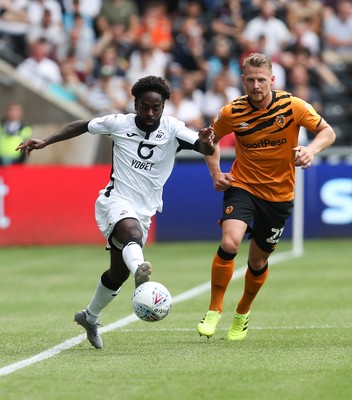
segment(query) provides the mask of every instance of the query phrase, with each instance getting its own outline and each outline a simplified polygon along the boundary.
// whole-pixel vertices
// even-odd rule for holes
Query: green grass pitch
[[[170,400],[250,400],[348,400],[352,399],[352,263],[352,240],[345,239],[305,241],[305,252],[302,257],[286,259],[271,265],[268,280],[253,305],[248,336],[244,341],[232,343],[225,339],[235,305],[242,293],[243,278],[232,281],[226,294],[223,317],[213,338],[199,337],[196,326],[208,308],[209,290],[199,292],[193,297],[175,303],[171,312],[163,321],[152,323],[135,321],[103,333],[104,349],[99,352],[84,340],[40,361],[35,358],[59,345],[83,334],[83,329],[71,322],[74,312],[85,307],[91,298],[100,275],[108,267],[108,254],[102,246],[81,246],[0,248],[0,400],[93,400],[102,399],[133,400],[165,399]],[[217,242],[193,243],[159,243],[146,247],[146,256],[153,264],[153,278],[167,286],[174,298],[210,280],[210,263],[218,246]],[[133,289],[133,280],[129,279],[118,296],[103,312],[101,322],[105,327],[132,314],[130,299]],[[237,269],[246,264],[247,246],[245,242],[236,260]],[[282,241],[275,254],[289,250],[290,243]],[[28,365],[9,372],[9,367],[28,360]]]

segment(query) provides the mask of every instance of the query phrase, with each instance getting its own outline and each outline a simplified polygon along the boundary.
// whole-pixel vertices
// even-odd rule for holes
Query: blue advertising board
[[[305,237],[317,238],[340,237],[352,237],[352,164],[341,162],[337,164],[330,164],[324,163],[308,168],[305,173]]]
[[[205,162],[201,159],[177,160],[172,174],[164,188],[164,211],[156,217],[156,241],[207,240],[221,240],[221,230],[217,222],[221,216],[222,193],[215,191]],[[343,161],[335,164],[330,164],[323,162],[307,169],[304,174],[305,183],[304,208],[304,234],[306,238],[352,237],[352,165]],[[290,237],[293,222],[289,219],[282,238]],[[222,164],[223,171],[229,171],[232,162],[225,160]]]

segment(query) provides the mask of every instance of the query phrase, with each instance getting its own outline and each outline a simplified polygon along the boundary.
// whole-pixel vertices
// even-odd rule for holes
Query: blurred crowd
[[[0,0],[0,57],[14,66],[19,74],[41,90],[51,93],[66,102],[76,102],[86,107],[95,115],[135,111],[129,88],[141,77],[152,74],[164,77],[172,86],[172,97],[166,104],[164,114],[177,116],[190,127],[197,130],[209,123],[222,105],[242,94],[240,67],[243,57],[254,51],[263,52],[272,57],[276,79],[275,88],[287,90],[313,104],[317,111],[321,113],[324,96],[328,93],[339,96],[343,93],[350,93],[349,80],[352,62],[352,0],[192,0],[188,1],[108,0]]]

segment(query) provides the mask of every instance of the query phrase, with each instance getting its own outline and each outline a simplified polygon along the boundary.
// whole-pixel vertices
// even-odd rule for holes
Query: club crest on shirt
[[[277,117],[276,115],[275,122],[281,129],[285,124],[285,117],[282,115],[278,115]]]
[[[226,206],[225,212],[228,216],[233,210],[233,206],[228,206],[227,208]]]
[[[162,140],[165,135],[165,133],[163,131],[159,130],[155,133],[155,140]]]

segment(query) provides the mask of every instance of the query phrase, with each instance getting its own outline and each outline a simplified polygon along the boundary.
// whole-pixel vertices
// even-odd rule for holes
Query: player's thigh
[[[224,192],[223,205],[223,213],[221,221],[222,229],[222,247],[225,251],[232,252],[237,252],[244,235],[251,230],[250,225],[255,216],[256,208],[251,194],[242,188],[232,187]]]
[[[124,218],[124,219],[117,221],[114,227],[112,234],[115,239],[119,242],[124,244],[132,240],[137,242],[142,243],[143,235],[143,230],[141,224],[137,218]]]
[[[252,236],[259,248],[265,252],[269,253],[273,252],[282,235],[287,220],[292,212],[293,206],[293,202],[269,202],[258,199],[257,202],[257,213],[254,220]]]
[[[149,216],[141,215],[137,212],[136,208],[131,202],[112,194],[108,197],[101,193],[96,202],[95,209],[95,215],[97,224],[100,230],[109,243],[112,236],[116,236],[117,248],[122,249],[124,243],[128,240],[134,235],[138,237],[132,237],[132,238],[137,239],[144,245],[147,239],[148,233],[151,223],[151,219]]]

